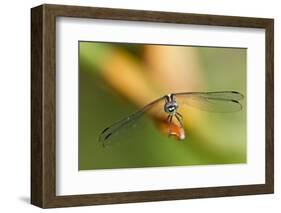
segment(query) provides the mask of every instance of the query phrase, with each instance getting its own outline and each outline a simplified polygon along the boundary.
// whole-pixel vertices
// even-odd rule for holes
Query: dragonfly
[[[179,113],[179,108],[184,105],[196,108],[203,111],[212,112],[224,113],[225,112],[236,112],[242,110],[242,104],[239,102],[244,98],[243,94],[236,91],[216,91],[214,92],[187,92],[173,93],[165,95],[153,101],[145,106],[139,110],[116,122],[106,128],[100,133],[99,137],[99,141],[105,145],[108,140],[115,134],[119,132],[120,130],[133,125],[145,114],[149,114],[162,113],[162,115],[166,116],[166,121],[169,127],[168,136],[170,136],[174,133],[171,131],[172,127],[173,119],[176,120],[180,128],[184,129],[183,126],[183,116]],[[182,140],[186,138],[185,137],[178,139]]]

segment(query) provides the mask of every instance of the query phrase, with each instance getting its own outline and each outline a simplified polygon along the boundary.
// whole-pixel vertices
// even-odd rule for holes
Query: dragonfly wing
[[[118,121],[110,126],[106,128],[100,133],[99,140],[101,143],[102,141],[105,146],[105,142],[111,138],[111,136],[118,132],[120,130],[127,127],[131,126],[136,122],[145,114],[154,114],[158,111],[159,113],[162,109],[163,112],[163,109],[165,97],[164,95],[163,97],[159,98],[145,106],[141,109],[130,115]]]
[[[213,112],[234,112],[242,110],[242,106],[240,102],[239,101],[243,99],[243,95],[240,93],[233,91],[224,91],[220,92],[201,92],[179,93],[175,93],[174,95],[176,100],[179,104],[180,105],[187,105],[204,111]]]

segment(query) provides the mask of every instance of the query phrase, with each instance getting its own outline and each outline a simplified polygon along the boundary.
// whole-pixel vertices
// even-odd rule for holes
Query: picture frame
[[[39,207],[44,208],[109,204],[155,201],[173,200],[231,196],[274,193],[274,19],[258,18],[226,16],[148,11],[89,7],[44,4],[31,9],[31,203]],[[56,65],[58,62],[56,56],[56,35],[57,31],[56,20],[60,17],[70,17],[74,20],[79,18],[84,19],[111,20],[160,24],[168,24],[206,26],[223,27],[229,27],[253,29],[263,29],[265,33],[265,133],[264,143],[265,163],[265,182],[261,184],[252,183],[241,185],[187,188],[177,188],[153,190],[116,192],[85,194],[65,195],[57,195],[56,191],[58,183],[56,182],[57,168],[56,162],[59,157],[56,151],[56,135],[60,129],[56,128],[56,120],[58,116],[56,109],[56,73]]]

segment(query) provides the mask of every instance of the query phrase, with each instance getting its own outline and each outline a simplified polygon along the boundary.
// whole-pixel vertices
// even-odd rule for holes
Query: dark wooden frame
[[[42,5],[31,9],[31,115],[31,203],[37,206],[44,208],[72,206],[106,204],[184,199],[257,194],[273,193],[274,189],[274,95],[274,19],[207,15],[161,12],[117,9],[85,7],[56,5]],[[266,150],[266,170],[265,184],[236,186],[227,186],[189,189],[179,189],[133,192],[111,193],[83,195],[56,196],[56,154],[55,150],[56,140],[56,109],[55,82],[56,71],[55,67],[56,59],[55,55],[56,49],[56,43],[55,39],[56,31],[56,17],[70,17],[120,20],[171,23],[237,27],[258,28],[265,29],[266,35],[266,117]]]

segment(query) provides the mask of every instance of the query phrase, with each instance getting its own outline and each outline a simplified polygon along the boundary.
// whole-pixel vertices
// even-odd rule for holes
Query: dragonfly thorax
[[[177,110],[178,106],[178,105],[175,101],[172,101],[165,103],[164,107],[164,111],[169,114],[175,114]]]

